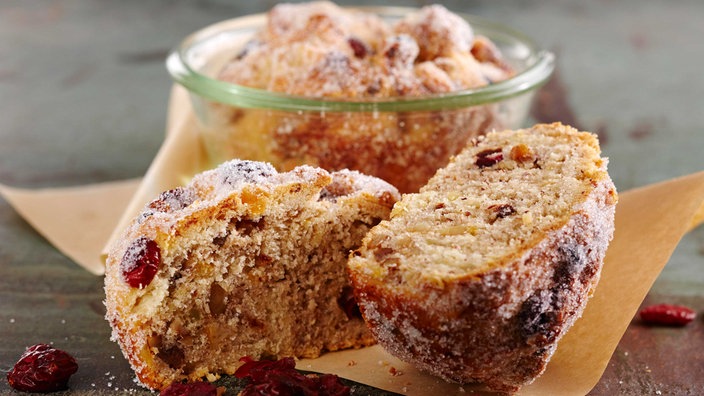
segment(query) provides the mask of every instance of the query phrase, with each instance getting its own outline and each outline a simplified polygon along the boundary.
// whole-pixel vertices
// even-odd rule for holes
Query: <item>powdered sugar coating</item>
[[[436,4],[424,7],[418,12],[410,15],[395,25],[394,32],[407,34],[417,41],[421,50],[420,55],[420,61],[428,60],[446,56],[450,56],[454,53],[465,53],[471,50],[474,39],[474,32],[470,25],[462,18],[451,12],[441,5]]]
[[[264,184],[272,176],[278,174],[272,165],[268,163],[246,160],[236,160],[226,162],[220,165],[214,170],[205,172],[195,177],[193,182],[196,186],[202,183],[211,183],[214,187],[214,195],[218,196],[223,193],[227,193],[240,188],[246,184]]]
[[[345,169],[333,173],[333,182],[325,188],[324,191],[331,191],[339,188],[344,185],[345,194],[338,193],[337,195],[343,195],[348,194],[354,191],[365,191],[373,195],[378,198],[382,198],[390,194],[394,201],[400,199],[400,195],[394,192],[390,188],[390,184],[378,178],[366,175],[359,172]]]
[[[299,4],[279,4],[269,12],[267,24],[223,70],[219,78],[226,81],[272,91],[310,97],[332,97],[347,98],[417,96],[446,92],[445,85],[435,86],[432,80],[424,80],[424,73],[416,73],[415,66],[427,62],[446,65],[449,59],[462,68],[461,73],[472,75],[456,78],[460,71],[452,72],[441,66],[452,82],[451,90],[466,89],[486,85],[488,81],[495,81],[497,74],[494,66],[491,80],[487,79],[480,64],[498,64],[501,58],[476,60],[471,51],[475,38],[471,26],[462,18],[440,5],[426,6],[393,24],[387,23],[374,14],[340,8],[329,2],[312,2]],[[511,70],[503,69],[503,76],[504,80],[512,75]]]

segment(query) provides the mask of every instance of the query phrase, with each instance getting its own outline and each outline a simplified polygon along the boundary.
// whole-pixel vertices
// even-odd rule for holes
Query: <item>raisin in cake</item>
[[[304,165],[286,173],[279,173],[268,163],[235,160],[196,176],[189,185],[166,192],[147,205],[114,246],[108,258],[105,283],[107,318],[113,329],[113,334],[143,384],[157,390],[179,380],[215,379],[220,373],[233,373],[242,358],[317,357],[321,352],[368,345],[374,342],[361,317],[353,315],[353,300],[345,268],[349,252],[359,246],[363,237],[370,228],[389,215],[392,206],[399,197],[396,189],[385,182],[353,171],[329,172]]]
[[[217,79],[240,85],[301,97],[351,101],[371,101],[425,97],[481,87],[510,78],[514,74],[495,45],[484,36],[476,34],[467,21],[440,5],[427,6],[410,12],[399,20],[385,19],[373,13],[339,7],[331,2],[317,2],[276,5],[267,15],[266,24],[222,70]],[[207,108],[210,127],[203,130],[208,151],[217,158],[243,157],[268,161],[282,171],[303,164],[315,165],[330,170],[348,168],[385,179],[403,192],[415,192],[471,138],[495,128],[504,128],[511,108],[490,104],[443,110],[391,111],[348,111],[273,112],[266,110],[235,108],[216,104]]]
[[[581,314],[598,281],[604,256],[613,234],[616,191],[606,170],[607,160],[601,157],[597,137],[559,124],[550,124],[523,130],[491,133],[475,142],[439,171],[419,193],[406,195],[395,205],[389,221],[383,221],[366,236],[362,247],[352,254],[349,267],[357,299],[365,319],[380,343],[394,355],[424,370],[450,380],[462,382],[483,382],[493,389],[510,392],[531,381],[543,372],[561,337]]]

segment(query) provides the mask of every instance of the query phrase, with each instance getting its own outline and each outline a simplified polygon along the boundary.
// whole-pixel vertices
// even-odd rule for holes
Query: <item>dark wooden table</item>
[[[269,9],[274,2],[192,1],[140,1],[56,0],[52,1],[4,0],[0,4],[0,182],[23,187],[67,186],[137,177],[144,173],[162,141],[170,82],[163,65],[164,56],[185,34],[218,20]],[[704,169],[704,78],[701,73],[704,62],[704,3],[698,0],[672,2],[645,0],[583,2],[562,0],[507,2],[484,1],[462,2],[445,2],[449,8],[498,20],[525,32],[558,54],[558,71],[540,95],[531,117],[536,121],[560,120],[599,133],[617,188],[624,190]],[[27,345],[49,341],[74,353],[82,368],[70,382],[75,394],[120,394],[128,390],[139,392],[132,373],[115,343],[109,342],[110,332],[104,315],[102,280],[77,267],[39,235],[0,198],[0,372],[8,370]],[[649,328],[634,319],[592,395],[704,395],[704,322],[700,317],[684,329]],[[684,303],[704,314],[704,227],[686,235],[645,302]],[[425,1],[385,1],[387,5],[421,6]],[[5,380],[0,378],[0,394],[12,393]]]

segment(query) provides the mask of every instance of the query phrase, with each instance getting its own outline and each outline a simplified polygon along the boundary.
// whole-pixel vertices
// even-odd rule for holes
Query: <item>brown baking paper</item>
[[[613,352],[640,304],[684,234],[704,220],[704,172],[621,193],[616,213],[616,232],[607,254],[601,280],[582,317],[564,337],[545,373],[534,382],[521,390],[521,395],[583,395],[589,392],[598,381],[607,365]],[[93,273],[101,274],[103,270],[100,254],[120,230],[134,217],[144,204],[161,192],[184,183],[207,163],[197,135],[197,125],[183,89],[175,88],[172,97],[166,140],[141,182],[131,181],[62,189],[24,190],[0,186],[0,193],[33,226],[62,252]],[[454,394],[464,392],[477,394],[486,393],[480,386],[452,384],[422,373],[386,353],[382,348],[376,346],[363,349],[329,353],[317,359],[306,359],[299,362],[297,367],[306,370],[335,373],[345,378],[402,394],[421,395]]]

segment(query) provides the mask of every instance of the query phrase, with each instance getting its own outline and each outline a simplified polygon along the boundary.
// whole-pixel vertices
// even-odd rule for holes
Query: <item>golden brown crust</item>
[[[409,267],[411,261],[426,262],[423,271],[428,274],[437,271],[433,266],[433,258],[402,255],[395,251],[397,245],[383,239],[406,234],[409,227],[393,227],[394,217],[371,231],[360,250],[353,254],[349,265],[351,277],[362,313],[379,343],[396,356],[426,371],[450,380],[464,383],[481,382],[498,391],[513,392],[523,385],[532,381],[543,372],[561,337],[581,314],[598,281],[604,256],[613,232],[615,189],[605,170],[605,163],[596,157],[594,163],[602,168],[589,182],[587,191],[565,215],[566,221],[536,234],[533,243],[530,238],[522,248],[505,253],[502,260],[455,275],[451,272],[436,278],[422,278],[410,287],[408,283],[419,278]],[[461,182],[455,179],[455,188],[447,184],[447,176],[462,174],[461,158],[453,164],[455,172],[439,172],[445,179],[440,185],[435,177],[422,191],[427,194],[434,189],[445,189],[443,195],[455,195]],[[564,133],[575,134],[559,125],[534,127],[533,133],[546,128],[558,136]],[[407,196],[394,211],[408,210],[411,216],[414,209]],[[379,237],[385,226],[391,229],[392,236]],[[434,259],[453,254],[452,245]],[[527,147],[517,146],[522,154],[516,157],[526,157]],[[446,204],[439,204],[433,208],[447,209]],[[476,151],[486,147],[479,141]],[[499,141],[488,137],[489,144]],[[504,190],[502,194],[511,195],[512,191]],[[374,263],[387,261],[380,267]],[[521,214],[507,212],[511,217]],[[492,226],[500,227],[500,220]],[[438,222],[436,229],[444,225]]]

